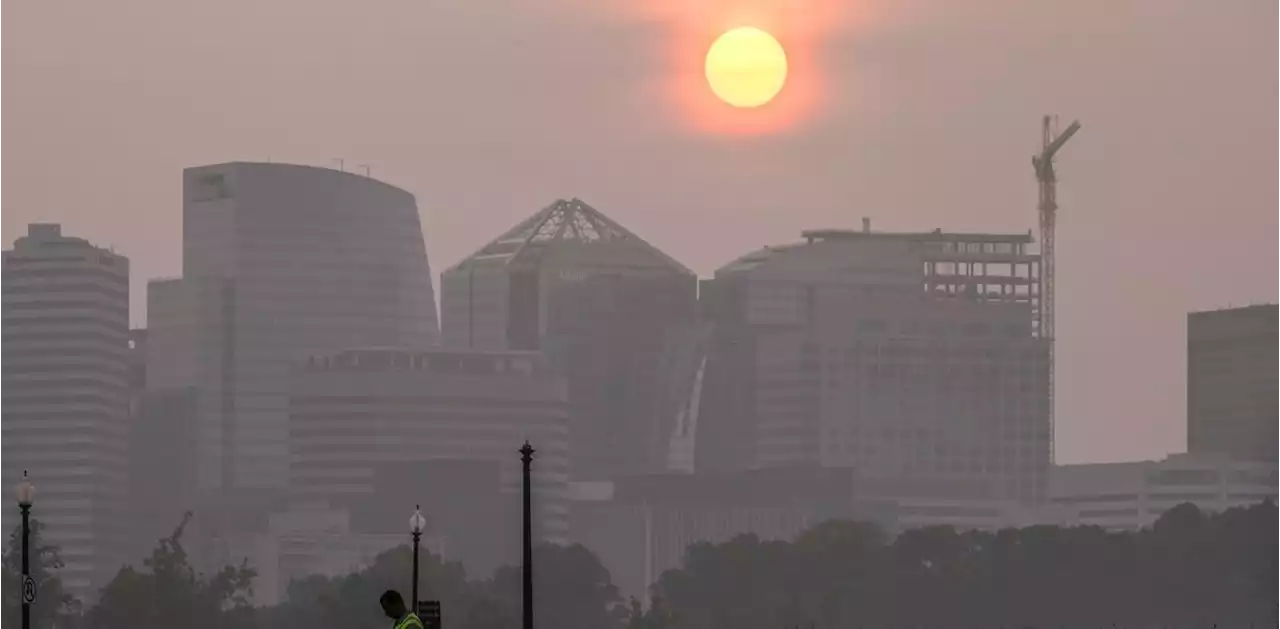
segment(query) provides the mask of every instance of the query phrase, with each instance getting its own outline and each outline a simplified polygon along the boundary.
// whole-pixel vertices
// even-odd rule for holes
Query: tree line
[[[871,525],[831,521],[808,530],[792,543],[764,541],[745,535],[724,544],[691,546],[683,568],[664,573],[652,590],[653,605],[633,629],[777,629],[785,627],[1022,628],[1150,627],[1154,628],[1277,627],[1277,507],[1270,502],[1210,515],[1187,503],[1166,511],[1152,527],[1133,532],[1110,532],[1097,527],[1037,526],[993,532],[958,532],[946,526],[910,530],[892,539]]]
[[[407,596],[413,554],[408,544],[382,553],[364,570],[336,577],[312,576],[291,582],[285,603],[270,607],[251,606],[255,570],[246,562],[205,575],[194,568],[182,542],[190,517],[188,513],[170,535],[162,539],[140,566],[124,566],[101,591],[98,602],[86,610],[64,590],[57,572],[63,565],[57,548],[44,542],[38,520],[31,520],[31,573],[40,591],[32,611],[32,627],[39,629],[233,629],[385,629],[389,622],[378,607],[378,598],[386,589],[397,589]],[[539,545],[533,552],[538,578],[535,589],[539,626],[600,629],[621,627],[626,619],[626,606],[609,574],[593,553],[581,546]],[[506,565],[487,578],[469,579],[460,563],[449,562],[423,549],[420,555],[420,597],[441,601],[448,629],[515,629],[520,619],[521,569]],[[19,529],[11,535],[3,556],[3,621],[6,626],[18,627],[21,540]]]
[[[792,542],[764,541],[746,534],[725,543],[690,545],[683,567],[665,572],[651,589],[648,606],[635,599],[624,600],[600,561],[584,547],[543,545],[535,549],[535,621],[540,629],[745,629],[901,627],[905,628],[1148,627],[1277,627],[1277,507],[1269,502],[1210,515],[1187,503],[1167,511],[1153,526],[1134,532],[1113,532],[1094,527],[1038,526],[994,532],[959,532],[949,527],[914,529],[893,537],[865,522],[830,521],[811,528]],[[262,608],[249,605],[255,573],[250,565],[228,566],[208,576],[192,569],[182,543],[186,519],[137,567],[122,567],[93,607],[84,610],[60,588],[58,550],[40,541],[38,524],[34,524],[33,576],[42,587],[33,612],[33,626],[78,629],[274,629],[278,628],[341,629],[386,628],[376,602],[383,589],[406,589],[412,558],[408,545],[382,553],[364,570],[337,577],[313,576],[292,582],[283,604]],[[461,565],[423,551],[421,597],[441,600],[447,629],[517,629],[520,617],[520,568],[504,566],[488,577],[470,578]],[[4,556],[4,621],[17,624],[18,535],[13,535]]]

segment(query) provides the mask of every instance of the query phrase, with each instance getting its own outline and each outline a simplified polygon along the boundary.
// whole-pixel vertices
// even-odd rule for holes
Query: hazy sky
[[[1277,4],[1276,0],[647,0],[112,0],[7,0],[3,23],[3,240],[7,246],[30,221],[61,221],[68,232],[113,246],[133,259],[135,321],[142,323],[146,279],[180,274],[181,168],[202,163],[269,159],[325,166],[371,164],[373,175],[417,194],[435,273],[557,197],[579,196],[704,275],[748,249],[795,239],[805,227],[856,227],[868,215],[877,229],[1024,230],[1034,227],[1035,184],[1029,156],[1037,146],[1040,115],[1056,112],[1085,126],[1060,156],[1058,453],[1062,462],[1154,457],[1184,448],[1185,312],[1277,299]],[[786,123],[756,134],[726,133],[700,91],[700,57],[711,33],[747,19],[776,32],[793,59],[792,82],[778,106]]]

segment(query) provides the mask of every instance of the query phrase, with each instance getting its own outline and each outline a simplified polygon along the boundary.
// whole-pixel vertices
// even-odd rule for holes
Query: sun
[[[764,31],[753,27],[739,27],[725,32],[716,39],[706,54],[705,73],[710,88],[715,95],[731,106],[741,108],[755,108],[767,104],[777,96],[785,85],[787,77],[787,58],[784,50],[776,38]]]

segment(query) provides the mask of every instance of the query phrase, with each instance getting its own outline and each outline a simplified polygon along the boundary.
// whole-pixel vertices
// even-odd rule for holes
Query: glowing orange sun
[[[784,87],[787,77],[787,59],[785,51],[777,39],[765,31],[751,27],[740,27],[727,31],[718,37],[707,52],[705,62],[705,74],[709,87],[715,95],[729,105],[739,108],[755,108],[765,105],[775,98]]]

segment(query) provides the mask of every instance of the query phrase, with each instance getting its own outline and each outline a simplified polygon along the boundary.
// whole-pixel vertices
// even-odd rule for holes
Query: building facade
[[[1187,430],[1188,452],[1200,454],[1222,454],[1238,459],[1277,460],[1280,419],[1277,383],[1280,379],[1278,369],[1278,309],[1276,305],[1259,305],[1233,309],[1190,313],[1187,324]]]
[[[206,446],[203,452],[196,432],[199,416],[197,378],[201,366],[219,359],[220,353],[197,341],[200,333],[215,329],[196,317],[197,296],[188,293],[195,283],[179,280],[150,281],[147,302],[152,328],[136,331],[131,353],[134,363],[132,404],[130,426],[130,484],[132,523],[126,545],[129,561],[137,562],[149,556],[159,539],[170,534],[189,510],[207,515],[200,500],[198,472],[220,462],[217,452]],[[192,549],[200,546],[192,534],[186,541]],[[199,528],[194,525],[188,528],[194,534]]]
[[[58,224],[34,224],[3,255],[3,470],[5,488],[15,486],[26,469],[37,489],[33,518],[40,522],[44,542],[58,546],[64,566],[60,576],[71,594],[90,601],[119,567],[128,485],[128,424],[130,409],[129,259],[81,239],[63,235]],[[3,525],[6,536],[19,525],[16,509],[4,509]]]
[[[518,448],[527,439],[536,450],[532,471],[535,537],[546,542],[567,541],[568,411],[565,385],[535,352],[452,350],[413,351],[372,349],[347,351],[313,358],[294,374],[290,408],[291,504],[346,512],[353,535],[405,535],[414,505],[421,505],[431,536],[446,540],[450,558],[462,561],[471,574],[489,574],[496,566],[519,561],[522,472]]]
[[[182,495],[199,505],[192,529],[205,538],[226,538],[236,532],[266,532],[269,514],[286,491],[289,477],[288,390],[292,365],[314,353],[364,345],[425,348],[437,343],[438,329],[431,278],[416,202],[411,193],[367,177],[327,169],[285,164],[235,162],[184,170],[183,277],[149,285],[148,390],[168,405],[186,405],[194,409],[180,431],[195,443],[182,474],[193,479]]]
[[[1184,503],[1192,503],[1203,510],[1219,512],[1236,507],[1245,507],[1277,498],[1277,466],[1275,462],[1234,460],[1221,455],[1198,455],[1189,453],[1171,456],[1161,461],[1066,465],[1056,467],[1053,475],[1052,502],[1057,522],[1068,525],[1093,525],[1115,530],[1134,530],[1151,525],[1167,510]]]
[[[713,330],[703,384],[696,452],[698,469],[728,471],[800,464],[855,467],[870,477],[962,480],[982,488],[978,497],[1032,504],[1045,500],[1052,449],[1049,401],[1048,345],[1035,328],[1038,293],[1038,257],[1028,252],[1029,235],[870,232],[869,224],[864,231],[806,231],[804,243],[764,248],[728,264],[702,285],[701,299]]]
[[[675,413],[668,402],[670,390],[663,370],[674,352],[679,352],[696,320],[696,277],[691,271],[584,202],[576,199],[555,201],[442,274],[442,334],[446,346],[479,349],[537,350],[547,355],[556,369],[566,375],[572,408],[570,433],[574,477],[591,479],[666,470]]]

